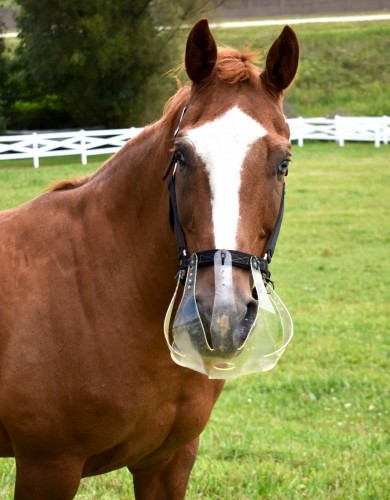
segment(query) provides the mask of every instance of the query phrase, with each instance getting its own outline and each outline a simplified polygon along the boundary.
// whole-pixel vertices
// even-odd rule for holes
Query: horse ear
[[[266,61],[266,68],[261,74],[262,79],[268,88],[272,91],[281,92],[289,86],[293,80],[297,71],[299,56],[299,44],[296,36],[293,30],[287,25],[271,47],[268,53]]]
[[[208,77],[211,73],[215,65],[217,57],[217,49],[215,41],[210,31],[207,19],[202,19],[193,27],[188,37],[186,48],[185,61],[186,70],[189,77],[194,83],[199,83]]]

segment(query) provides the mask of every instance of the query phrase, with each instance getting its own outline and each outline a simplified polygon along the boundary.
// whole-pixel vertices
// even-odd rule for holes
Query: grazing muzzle
[[[259,259],[250,255],[250,267],[254,284],[254,294],[257,298],[243,315],[238,314],[238,306],[233,287],[232,252],[225,250],[215,250],[214,258],[215,289],[211,320],[206,331],[199,309],[196,296],[196,281],[199,262],[197,254],[192,254],[189,260],[183,295],[172,325],[172,337],[170,337],[171,316],[181,279],[179,274],[175,292],[165,317],[164,326],[165,335],[173,360],[178,364],[204,374],[213,379],[231,379],[242,375],[269,370],[274,367],[286,348],[293,335],[293,326],[290,314],[269,283],[264,282]]]

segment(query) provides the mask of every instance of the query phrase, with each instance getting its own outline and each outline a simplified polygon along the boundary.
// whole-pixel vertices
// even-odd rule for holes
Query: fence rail
[[[0,161],[32,158],[34,167],[39,167],[39,158],[72,155],[80,155],[82,164],[86,164],[88,156],[99,154],[111,154],[117,151],[130,139],[136,136],[143,128],[133,128],[94,131],[58,132],[0,136]],[[381,143],[388,144],[390,137],[390,117],[345,117],[337,116],[333,118],[298,118],[288,119],[291,135],[291,141],[297,141],[299,146],[303,146],[305,140],[321,140],[336,141],[341,147],[348,141],[373,142],[377,148]]]

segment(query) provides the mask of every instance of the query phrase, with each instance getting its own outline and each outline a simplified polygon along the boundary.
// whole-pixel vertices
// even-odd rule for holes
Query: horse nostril
[[[256,317],[257,312],[258,304],[257,300],[253,299],[251,299],[247,304],[247,312],[245,318],[246,319],[249,321],[251,321],[251,325],[252,324]]]
[[[243,315],[240,320],[239,327],[236,332],[235,339],[234,338],[235,344],[240,348],[247,338],[253,324],[256,318],[258,305],[257,301],[254,299],[250,299],[246,305],[246,309]]]
[[[196,296],[196,303],[198,310],[199,316],[202,323],[206,338],[208,345],[212,350],[213,346],[210,330],[212,313],[212,310],[208,302],[204,300],[198,296]]]

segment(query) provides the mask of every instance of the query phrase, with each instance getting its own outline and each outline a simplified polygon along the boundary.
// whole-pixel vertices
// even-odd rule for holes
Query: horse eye
[[[281,175],[286,176],[288,173],[288,169],[290,160],[285,159],[278,167],[278,174]]]
[[[175,158],[178,163],[182,164],[182,165],[186,163],[186,162],[185,158],[183,154],[180,150],[176,150],[175,153]]]

